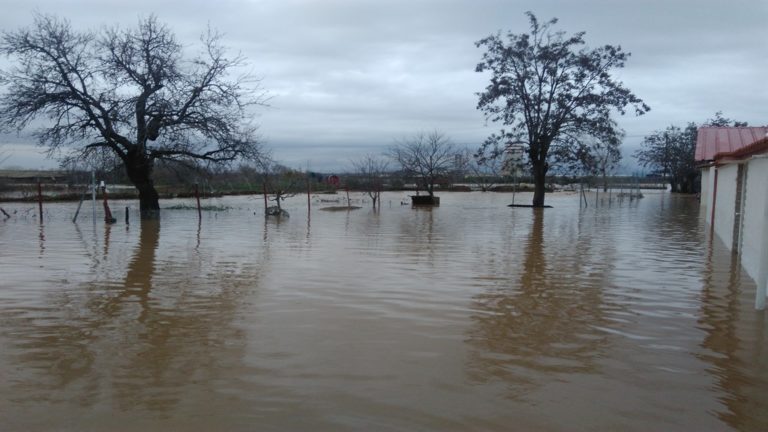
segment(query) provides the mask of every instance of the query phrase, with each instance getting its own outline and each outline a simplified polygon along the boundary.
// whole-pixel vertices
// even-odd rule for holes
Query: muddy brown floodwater
[[[139,223],[134,207],[131,225],[92,223],[88,204],[77,225],[70,222],[76,203],[47,204],[42,225],[32,204],[3,204],[14,217],[0,222],[0,431],[425,430],[606,430],[641,431],[768,430],[768,326],[765,313],[753,310],[754,285],[720,241],[710,239],[695,199],[648,192],[643,200],[579,209],[576,195],[549,195],[550,210],[507,208],[511,194],[442,193],[442,206],[431,210],[399,205],[405,194],[385,193],[380,213],[367,208],[349,212],[318,212],[319,201],[308,219],[305,198],[297,197],[287,203],[290,219],[264,221],[260,197],[234,197],[210,201],[230,209],[204,212],[200,224],[195,210],[165,210],[159,223]],[[113,210],[136,203],[114,202]],[[165,207],[192,201],[164,202]]]

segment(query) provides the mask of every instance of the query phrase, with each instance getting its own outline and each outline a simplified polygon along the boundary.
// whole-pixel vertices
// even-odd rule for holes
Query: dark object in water
[[[289,213],[286,211],[276,206],[271,206],[266,209],[266,215],[269,216],[285,217],[289,217]]]
[[[324,211],[343,211],[356,210],[362,208],[358,206],[330,206],[328,207],[323,207],[319,208],[319,210]]]
[[[511,204],[507,206],[509,207],[513,207],[528,208],[552,208],[552,206],[548,205],[539,206],[535,206],[530,204]]]
[[[412,201],[411,200],[412,205],[417,206],[440,206],[440,198],[435,196],[425,195],[414,195],[410,197]]]

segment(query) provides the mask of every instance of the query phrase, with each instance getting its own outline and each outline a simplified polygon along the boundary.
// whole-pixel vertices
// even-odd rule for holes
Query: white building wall
[[[731,249],[733,244],[733,231],[735,216],[736,184],[738,169],[738,164],[734,163],[718,167],[716,196],[715,201],[714,230],[728,248]]]
[[[745,270],[753,279],[758,280],[760,270],[768,270],[768,263],[760,263],[765,249],[768,248],[766,241],[766,230],[768,230],[768,214],[766,214],[768,198],[768,158],[763,157],[750,160],[747,165],[747,175],[743,225],[743,235],[741,243],[741,261]]]
[[[713,197],[715,186],[716,168],[713,166],[702,168],[701,174],[702,178],[702,188],[700,200],[701,212],[702,212],[707,223],[711,224],[712,208]]]
[[[706,215],[707,208],[709,208],[708,203],[710,186],[709,184],[710,168],[703,168],[701,171],[701,180],[700,203],[701,211]]]

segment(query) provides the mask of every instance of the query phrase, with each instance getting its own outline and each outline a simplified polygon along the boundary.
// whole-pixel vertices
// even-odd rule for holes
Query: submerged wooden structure
[[[436,196],[428,195],[412,195],[411,198],[412,205],[417,206],[440,206],[440,198]]]

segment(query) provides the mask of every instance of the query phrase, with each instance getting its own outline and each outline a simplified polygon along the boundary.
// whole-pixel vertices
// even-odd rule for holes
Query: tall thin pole
[[[201,207],[200,200],[198,183],[196,181],[195,186],[195,195],[197,204],[197,208],[199,219],[200,221],[202,217],[201,214]]]
[[[599,185],[596,185],[596,194],[595,203],[595,207],[598,207],[599,201],[598,202],[599,192]]]
[[[86,194],[88,190],[86,187],[81,195],[81,196],[76,212],[72,220],[74,224],[75,223],[79,214],[83,202],[85,198]]]
[[[91,183],[92,205],[92,218],[94,225],[96,222],[96,186],[95,173],[93,170],[91,173]]]
[[[513,193],[512,202],[513,206],[515,204],[515,200],[517,185],[517,166],[513,167]]]
[[[108,196],[105,184],[102,184],[103,204],[105,215],[105,224],[111,224],[116,222],[116,219],[112,215],[111,211],[108,204]]]
[[[611,206],[612,202],[612,184],[610,184],[608,188],[609,208]]]
[[[266,182],[265,180],[262,184],[263,188],[264,206],[265,206],[264,209],[265,215],[267,214],[268,210],[268,204],[267,187]]]
[[[37,183],[38,195],[39,213],[40,223],[44,222],[43,221],[43,203],[42,190],[41,181],[40,183],[39,179]]]
[[[348,185],[345,185],[347,199],[348,207],[349,208],[351,207],[351,203],[349,195],[349,189]]]
[[[309,174],[307,174],[307,199],[308,213],[310,212],[311,208],[311,182]]]

